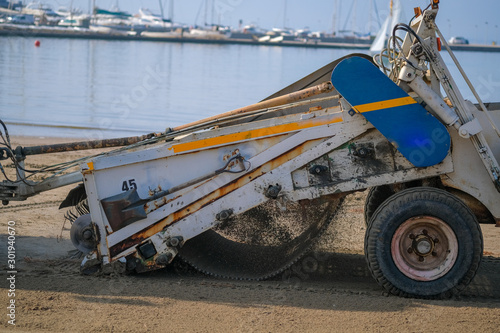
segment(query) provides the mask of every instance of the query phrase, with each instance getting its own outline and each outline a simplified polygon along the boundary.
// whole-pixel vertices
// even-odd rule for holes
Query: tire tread
[[[399,296],[406,297],[433,299],[440,299],[449,298],[460,293],[473,279],[479,267],[483,251],[483,241],[480,226],[475,216],[472,212],[462,201],[446,191],[430,187],[417,187],[404,190],[395,194],[388,199],[381,203],[371,218],[370,223],[367,227],[365,242],[365,254],[368,266],[375,280],[385,289],[392,294]],[[472,262],[468,270],[452,288],[438,294],[424,296],[407,292],[393,285],[385,276],[376,256],[371,254],[377,253],[377,245],[376,238],[379,237],[379,224],[383,221],[393,212],[403,209],[414,201],[431,201],[440,203],[448,206],[462,216],[466,217],[468,227],[471,229],[472,237],[479,241],[473,241],[473,257]]]

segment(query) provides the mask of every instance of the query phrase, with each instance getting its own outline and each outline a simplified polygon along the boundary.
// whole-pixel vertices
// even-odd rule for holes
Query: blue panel
[[[451,139],[445,126],[420,105],[421,104],[413,104],[387,108],[363,113],[367,120],[373,124],[415,167],[425,167],[434,165],[439,163],[447,156],[450,146]],[[357,57],[351,57],[338,64],[332,74],[332,83],[342,96],[353,106],[389,100],[399,98],[408,97],[408,94],[393,82],[368,60]]]
[[[372,63],[366,59],[358,57],[351,57],[338,64],[332,73],[331,80],[333,85],[338,89],[340,85],[342,88],[342,95],[348,100],[351,105],[358,105],[376,102],[409,96],[400,87],[395,84],[388,78],[376,67]]]

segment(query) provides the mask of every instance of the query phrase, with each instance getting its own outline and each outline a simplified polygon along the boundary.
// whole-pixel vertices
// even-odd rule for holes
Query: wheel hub
[[[394,234],[391,245],[391,249],[393,260],[400,271],[407,276],[415,280],[422,281],[432,281],[446,274],[453,266],[456,260],[458,253],[458,241],[452,229],[443,221],[431,216],[420,216],[411,218],[401,224]]]
[[[415,237],[415,236],[410,235],[410,239],[414,238],[410,249],[409,250],[409,253],[414,253],[419,256],[424,257],[435,254],[434,250],[435,246],[435,240],[428,236],[426,230],[424,230],[424,233]]]
[[[94,250],[97,246],[97,240],[93,231],[92,222],[90,214],[86,214],[77,218],[73,223],[71,227],[70,234],[71,239],[74,246],[80,251],[86,254]]]

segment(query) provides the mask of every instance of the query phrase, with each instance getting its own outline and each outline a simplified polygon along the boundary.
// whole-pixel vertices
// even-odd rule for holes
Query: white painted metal
[[[402,73],[406,75],[400,75],[400,80],[405,80],[413,91],[425,101],[429,106],[444,123],[449,126],[453,126],[459,119],[457,115],[443,100],[438,94],[427,85],[421,77],[414,73],[407,71],[409,72]]]
[[[459,135],[463,138],[467,139],[471,137],[469,136],[475,135],[479,133],[483,130],[482,127],[479,122],[475,117],[474,119],[461,126],[459,129]]]
[[[450,56],[459,70],[462,76],[466,82],[479,104],[482,110],[486,115],[490,124],[493,128],[497,134],[497,136],[500,136],[500,131],[493,118],[490,114],[489,111],[483,103],[481,98],[472,84],[468,77],[449,46],[446,40],[439,29],[434,23],[434,28],[436,32],[440,38],[442,43],[447,50]]]
[[[413,21],[412,26],[434,56],[428,71],[425,62],[412,54],[411,48],[415,40],[407,37],[402,47],[405,56],[393,77],[399,77],[398,83],[412,88],[418,99],[423,101],[449,126],[460,127],[460,133],[451,128],[453,149],[443,162],[427,168],[416,168],[407,160],[360,114],[348,114],[352,107],[344,100],[320,100],[285,106],[274,117],[191,133],[157,145],[101,156],[81,165],[92,218],[100,235],[98,254],[104,264],[132,255],[140,259],[135,249],[146,242],[152,242],[157,253],[153,259],[166,254],[171,258],[176,255],[178,249],[168,243],[170,238],[179,237],[186,241],[219,224],[217,217],[222,211],[240,214],[270,199],[266,194],[269,187],[279,185],[281,189],[277,199],[280,203],[316,198],[338,193],[360,190],[370,187],[440,177],[443,184],[469,194],[485,205],[496,219],[500,218],[499,195],[492,180],[498,179],[495,155],[500,155],[500,139],[492,137],[490,131],[480,129],[486,117],[462,98],[435,46],[436,40],[433,22],[436,12],[432,10]],[[136,188],[138,196],[143,199],[168,189],[178,189],[144,204],[145,218],[113,230],[100,201],[132,188]],[[239,173],[214,172],[224,167],[229,158],[237,155],[243,157],[231,170]],[[351,152],[358,147],[363,147],[372,154],[367,160]],[[442,98],[438,82],[442,85],[453,105],[449,107]],[[325,172],[322,176],[309,171],[314,167],[318,167]]]

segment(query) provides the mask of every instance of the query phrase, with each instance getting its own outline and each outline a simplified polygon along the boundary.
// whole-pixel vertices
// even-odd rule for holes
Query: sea
[[[6,125],[10,135],[96,139],[129,136],[164,131],[168,128],[184,124],[257,102],[336,59],[361,50],[345,49],[319,49],[292,47],[201,44],[157,42],[18,37],[0,37],[0,118]],[[456,52],[457,57],[484,102],[500,102],[500,53]],[[465,98],[476,101],[447,53],[443,51],[443,55]],[[41,46],[34,46],[37,39]]]

